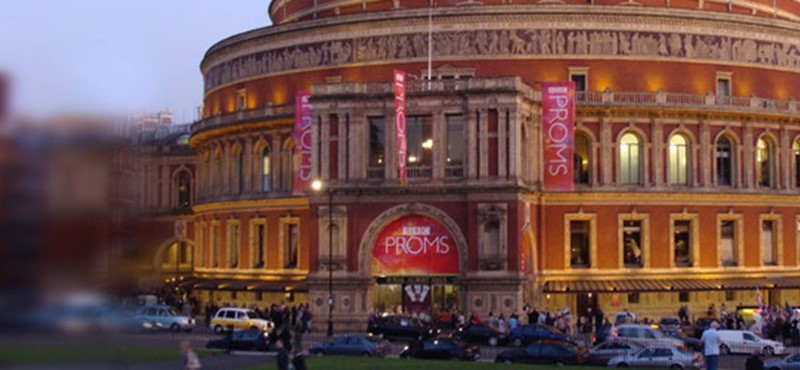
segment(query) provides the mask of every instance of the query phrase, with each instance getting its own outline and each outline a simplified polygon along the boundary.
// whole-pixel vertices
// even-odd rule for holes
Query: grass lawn
[[[163,348],[109,347],[102,346],[98,347],[72,346],[45,346],[21,345],[19,346],[7,346],[0,349],[0,367],[12,365],[17,366],[50,365],[85,365],[108,364],[137,364],[157,362],[177,361],[181,358],[177,348]],[[200,349],[197,354],[202,357],[211,353]]]
[[[568,366],[560,367],[553,365],[522,365],[518,364],[510,365],[490,363],[425,360],[386,358],[333,357],[307,357],[307,364],[309,369],[341,370],[412,370],[416,369],[425,370],[479,370],[498,369],[519,370],[523,369],[550,370],[587,370],[587,367]],[[276,365],[251,367],[247,370],[259,370],[274,369]]]

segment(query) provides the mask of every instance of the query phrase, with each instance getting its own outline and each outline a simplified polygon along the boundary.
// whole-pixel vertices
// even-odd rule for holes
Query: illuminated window
[[[240,226],[238,222],[233,221],[228,223],[228,243],[227,247],[229,267],[233,268],[238,267],[239,263],[240,235]]]
[[[457,115],[446,115],[447,141],[446,166],[463,166],[464,140],[464,116],[459,114]]]
[[[643,263],[644,255],[642,239],[642,221],[623,221],[623,257],[625,267],[643,267]]]
[[[716,147],[716,182],[718,186],[729,186],[733,185],[733,154],[731,141],[726,137],[722,136],[717,140]]]
[[[284,252],[284,268],[289,269],[294,269],[298,267],[299,247],[299,228],[297,223],[289,223],[284,225],[285,229]]]
[[[795,141],[793,145],[793,154],[795,163],[795,185],[800,188],[800,142]]]
[[[191,207],[191,177],[188,171],[180,171],[177,177],[177,206],[180,208],[187,208]]]
[[[771,185],[772,150],[772,146],[770,142],[764,138],[760,138],[757,143],[756,154],[756,172],[758,185],[764,187],[770,187]]]
[[[691,221],[687,220],[675,220],[673,225],[674,235],[673,233],[674,253],[674,265],[677,267],[691,267],[693,263],[692,258],[692,242]]]
[[[669,184],[674,185],[688,185],[688,173],[689,173],[687,140],[683,135],[677,134],[670,138],[668,153],[668,163],[669,167],[668,176]]]
[[[720,262],[722,266],[738,266],[738,260],[737,239],[736,230],[736,220],[721,220],[719,225],[720,235],[719,234],[720,242]]]
[[[591,145],[589,137],[583,133],[580,132],[576,132],[574,140],[574,184],[590,184],[590,159]]]
[[[407,117],[407,161],[409,167],[420,166],[431,166],[433,155],[433,134],[431,116],[414,116],[412,117]]]
[[[619,161],[620,183],[623,184],[640,184],[640,175],[641,169],[640,165],[641,149],[640,141],[638,137],[631,133],[627,133],[621,137],[619,152]]]
[[[590,234],[591,230],[590,225],[590,221],[580,220],[570,221],[570,265],[574,268],[586,268],[591,266],[590,255]]]
[[[272,190],[271,177],[271,155],[269,147],[265,147],[262,152],[262,192],[269,192]]]
[[[776,265],[778,253],[777,254],[776,223],[774,220],[761,220],[761,249],[762,265]]]
[[[253,251],[252,258],[253,267],[258,268],[262,268],[266,266],[266,224],[264,220],[259,220],[251,223],[251,238]]]
[[[385,153],[385,117],[368,117],[369,125],[370,144],[369,167],[376,167],[383,168],[385,159],[384,157]]]

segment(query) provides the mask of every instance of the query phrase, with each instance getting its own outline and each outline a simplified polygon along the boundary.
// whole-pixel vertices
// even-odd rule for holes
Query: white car
[[[720,346],[720,353],[725,354],[734,353],[751,354],[757,350],[766,356],[781,355],[786,353],[786,349],[782,343],[771,340],[761,338],[749,331],[741,330],[720,330],[719,333],[721,345]]]
[[[668,348],[645,348],[634,354],[617,356],[610,359],[608,363],[609,367],[627,368],[632,367],[638,368],[649,367],[667,368],[675,370],[692,369],[702,369],[704,364],[702,357],[698,354],[684,349],[670,347]]]

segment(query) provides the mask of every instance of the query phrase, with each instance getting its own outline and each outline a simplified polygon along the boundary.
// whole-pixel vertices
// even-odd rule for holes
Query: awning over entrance
[[[241,280],[225,279],[204,279],[194,278],[182,281],[178,285],[185,289],[206,290],[246,291],[261,292],[287,292],[291,291],[298,292],[307,292],[308,288],[305,280],[288,282],[284,281]]]
[[[781,278],[745,278],[705,279],[649,279],[603,280],[573,280],[565,281],[555,280],[545,281],[543,288],[543,293],[589,293],[618,292],[662,292],[673,291],[677,292],[690,291],[731,290],[768,289],[793,289],[800,288],[800,277],[785,277]]]

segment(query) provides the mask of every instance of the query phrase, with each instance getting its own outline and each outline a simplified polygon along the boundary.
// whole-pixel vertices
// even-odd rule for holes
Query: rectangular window
[[[623,221],[623,255],[625,267],[643,267],[643,255],[642,232],[642,221]]]
[[[228,252],[229,262],[229,266],[233,268],[238,267],[239,263],[240,236],[240,226],[237,222],[229,225]]]
[[[263,299],[263,293],[261,292],[256,292],[255,295],[255,300],[258,301],[262,301]]]
[[[684,303],[686,303],[690,301],[690,296],[688,292],[679,292],[679,302]]]
[[[369,166],[371,167],[383,169],[384,165],[385,147],[385,117],[368,117],[369,125],[369,137],[370,143]]]
[[[431,116],[412,116],[407,118],[407,161],[409,167],[429,167],[432,165],[433,135]]]
[[[239,89],[241,90],[237,90],[236,107],[237,110],[239,111],[247,109],[247,94],[245,89]]]
[[[725,300],[728,301],[735,301],[735,292],[733,291],[725,291]]]
[[[284,268],[290,269],[294,269],[298,267],[299,239],[299,231],[298,224],[294,223],[286,224],[284,251]]]
[[[587,75],[584,73],[574,73],[570,75],[570,80],[575,83],[575,88],[576,92],[585,92],[587,89]]]
[[[570,266],[574,268],[587,268],[591,266],[590,255],[590,221],[582,221],[570,221]]]
[[[629,293],[628,296],[628,303],[631,304],[636,304],[640,303],[640,294],[638,293]]]
[[[776,265],[777,261],[775,221],[771,220],[762,220],[761,225],[761,249],[762,265]]]
[[[677,267],[691,267],[693,263],[692,258],[692,253],[691,248],[692,244],[691,225],[691,221],[685,220],[676,220],[673,225],[674,231],[673,237],[674,249],[674,265]]]
[[[735,222],[734,220],[722,220],[719,225],[720,231],[719,239],[720,247],[720,262],[722,266],[738,266],[738,257]]]
[[[731,74],[726,72],[718,72],[716,80],[716,94],[717,104],[726,105],[731,104],[731,95],[732,91],[731,82]]]
[[[253,262],[255,268],[261,268],[265,267],[266,263],[266,225],[263,223],[255,224],[255,228],[250,230],[254,233],[252,237],[254,251]]]
[[[464,149],[464,116],[459,114],[457,115],[446,115],[447,139],[446,167],[456,166],[460,167],[463,165]]]

